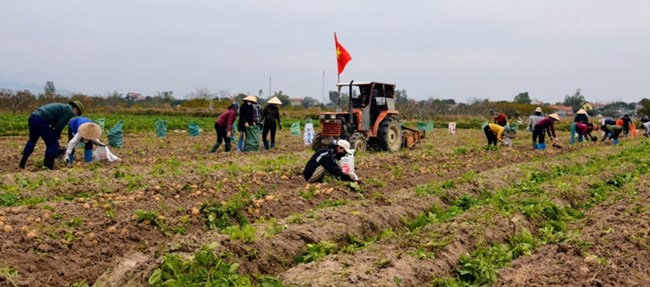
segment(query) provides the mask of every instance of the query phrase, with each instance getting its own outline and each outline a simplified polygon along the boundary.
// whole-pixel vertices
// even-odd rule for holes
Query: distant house
[[[140,94],[142,93],[134,92],[130,92],[126,94],[126,98],[135,101],[140,101],[145,99],[145,97]]]
[[[290,101],[290,106],[300,106],[303,100],[303,98],[291,98]]]
[[[555,109],[559,116],[573,116],[573,109],[571,106],[557,105],[551,105],[550,108]]]

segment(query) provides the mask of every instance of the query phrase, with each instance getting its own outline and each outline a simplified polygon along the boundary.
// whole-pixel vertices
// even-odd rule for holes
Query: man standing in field
[[[20,169],[24,169],[27,161],[29,157],[33,152],[35,145],[39,138],[43,138],[46,145],[46,149],[43,164],[48,169],[53,169],[55,157],[59,154],[59,144],[58,140],[64,128],[73,117],[81,115],[83,111],[83,104],[79,101],[72,101],[67,104],[57,103],[53,103],[47,104],[36,109],[31,115],[28,120],[29,132],[29,138],[24,148],[22,158],[19,164]]]
[[[647,137],[650,135],[650,119],[646,116],[644,116],[641,120],[642,125],[644,129],[644,136]]]

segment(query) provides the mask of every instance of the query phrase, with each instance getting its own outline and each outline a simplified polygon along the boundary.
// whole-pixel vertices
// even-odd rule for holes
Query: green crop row
[[[164,116],[166,115],[144,115],[122,114],[87,114],[86,117],[96,121],[103,118],[105,122],[105,127],[107,130],[114,126],[118,121],[122,120],[124,125],[123,130],[124,133],[132,133],[155,132],[156,128],[155,124],[157,120],[162,120],[166,121],[168,131],[177,130],[188,130],[190,123],[198,124],[204,132],[214,132],[214,124],[216,117],[203,117],[184,115]],[[0,136],[15,136],[19,135],[23,136],[28,134],[28,121],[29,115],[21,114],[4,114],[0,113]],[[301,127],[305,125],[305,120],[287,118],[282,120],[282,126],[288,129],[295,122],[300,122]],[[318,121],[312,121],[316,129],[320,126]],[[64,134],[68,131],[64,130]]]

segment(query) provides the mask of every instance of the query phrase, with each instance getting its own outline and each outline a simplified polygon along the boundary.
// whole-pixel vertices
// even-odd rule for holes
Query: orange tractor
[[[398,151],[403,147],[411,148],[425,136],[424,132],[402,126],[398,117],[399,113],[395,107],[396,97],[394,84],[375,82],[362,82],[356,83],[352,82],[348,83],[338,83],[337,112],[321,112],[320,117],[321,131],[314,137],[313,148],[318,149],[326,147],[335,140],[346,139],[356,151],[365,152],[369,146],[379,150],[394,152]],[[339,104],[342,87],[349,87],[349,98],[347,111],[341,111]]]

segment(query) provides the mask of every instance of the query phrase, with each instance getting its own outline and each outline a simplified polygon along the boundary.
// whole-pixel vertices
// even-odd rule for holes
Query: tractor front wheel
[[[367,150],[367,141],[364,135],[360,133],[356,132],[351,136],[349,141],[351,146],[355,151],[355,153],[364,152]]]
[[[388,117],[382,121],[380,127],[379,126],[378,138],[381,149],[385,151],[396,152],[400,150],[402,145],[402,140],[401,125],[398,119],[392,117]]]

